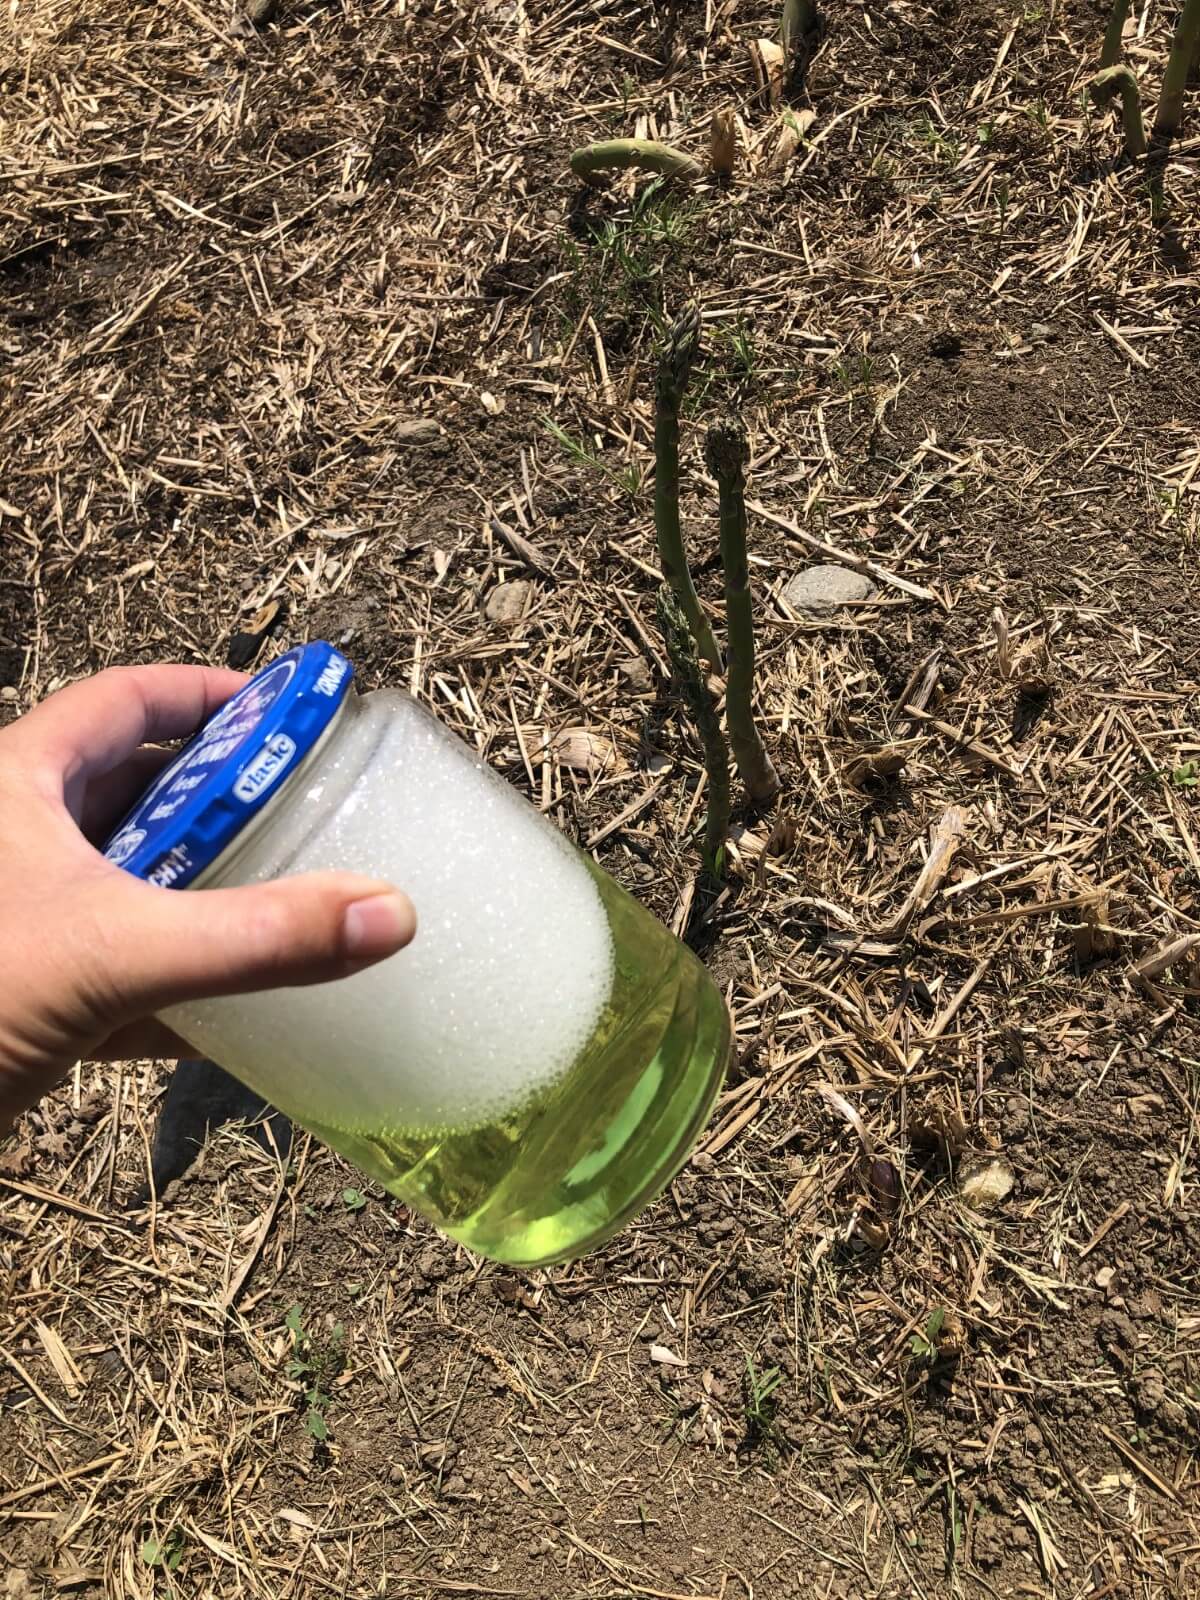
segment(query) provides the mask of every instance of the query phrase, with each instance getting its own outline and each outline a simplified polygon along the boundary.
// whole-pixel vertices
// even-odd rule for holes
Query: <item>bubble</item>
[[[379,1121],[418,1132],[473,1127],[497,1119],[544,1091],[565,1074],[595,1031],[613,986],[613,942],[596,883],[580,855],[533,808],[406,695],[386,691],[350,703],[314,764],[269,804],[265,825],[255,830],[236,858],[236,882],[341,867],[391,881],[406,891],[417,909],[418,931],[412,944],[387,961],[338,983],[207,1002],[168,1013],[188,1038],[227,1061],[257,1061],[288,1086],[288,1106],[296,1116],[343,1126]]]

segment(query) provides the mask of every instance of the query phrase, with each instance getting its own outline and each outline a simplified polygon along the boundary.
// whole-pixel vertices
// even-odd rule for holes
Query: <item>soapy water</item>
[[[251,836],[237,855],[237,881],[342,867],[393,882],[407,892],[417,909],[418,931],[412,945],[381,964],[334,984],[212,1000],[170,1009],[165,1019],[189,1040],[252,1084],[269,1071],[275,1101],[300,1119],[342,1124],[349,1104],[360,1127],[375,1121],[420,1133],[476,1127],[510,1113],[547,1090],[569,1070],[599,1024],[614,983],[613,941],[600,895],[588,867],[562,836],[465,746],[405,696],[388,693],[385,708],[362,700],[319,759],[271,808],[268,825]],[[357,772],[355,784],[331,812],[327,792]]]

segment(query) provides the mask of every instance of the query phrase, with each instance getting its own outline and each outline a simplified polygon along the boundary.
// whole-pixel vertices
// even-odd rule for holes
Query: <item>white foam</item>
[[[211,1001],[172,1010],[168,1018],[191,1040],[296,1115],[341,1126],[425,1130],[476,1126],[512,1109],[562,1077],[594,1030],[613,986],[613,942],[595,881],[567,840],[469,750],[406,697],[389,691],[364,700],[317,765],[270,806],[267,826],[257,831],[236,863],[239,882],[278,875],[281,858],[288,872],[342,867],[392,881],[408,893],[417,908],[419,931],[411,947],[372,969],[334,984]],[[370,748],[365,773],[332,812],[330,799]]]

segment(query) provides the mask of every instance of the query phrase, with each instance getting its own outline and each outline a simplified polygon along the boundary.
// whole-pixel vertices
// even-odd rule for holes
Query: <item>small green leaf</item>
[[[140,1556],[144,1563],[150,1566],[157,1565],[161,1558],[161,1547],[159,1541],[152,1537],[147,1537],[140,1546]]]
[[[366,1198],[358,1188],[347,1188],[342,1191],[343,1203],[347,1209],[353,1212],[363,1209],[366,1204]]]
[[[315,1439],[322,1442],[328,1438],[328,1430],[326,1422],[320,1412],[315,1410],[309,1410],[306,1417],[306,1428],[310,1435]]]
[[[287,1312],[284,1319],[285,1327],[298,1339],[303,1337],[302,1312],[300,1304],[294,1304]]]

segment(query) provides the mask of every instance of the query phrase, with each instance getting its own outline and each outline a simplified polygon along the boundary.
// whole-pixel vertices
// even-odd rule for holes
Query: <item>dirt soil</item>
[[[244,1135],[225,1131],[150,1217],[129,1216],[167,1063],[81,1070],[0,1148],[0,1593],[49,1595],[679,1597],[1178,1597],[1196,1592],[1200,1307],[1196,578],[1200,500],[1197,139],[1174,146],[1157,205],[1085,91],[1106,21],[1099,3],[829,5],[790,106],[815,115],[789,160],[773,165],[782,120],[757,89],[749,45],[777,28],[765,4],[406,0],[266,5],[258,23],[214,0],[35,0],[1,21],[0,712],[14,716],[68,680],[118,661],[216,660],[278,600],[269,653],[313,636],[341,643],[366,685],[407,684],[616,876],[701,947],[734,1012],[737,1058],[702,1147],[664,1199],[606,1249],[576,1265],[523,1275],[467,1256],[305,1137],[286,1176]],[[660,333],[692,295],[706,327],[685,424],[685,509],[699,588],[720,619],[713,488],[702,473],[702,427],[731,408],[751,426],[761,715],[785,794],[767,815],[738,814],[727,887],[714,902],[698,883],[701,763],[657,639],[649,422]],[[638,131],[705,155],[710,113],[737,107],[743,148],[734,178],[673,194],[630,179],[587,193],[565,171],[574,144]],[[780,596],[817,541],[883,569],[872,600],[821,620],[796,616]],[[1126,50],[1152,107],[1173,17],[1152,4],[1127,26]]]

